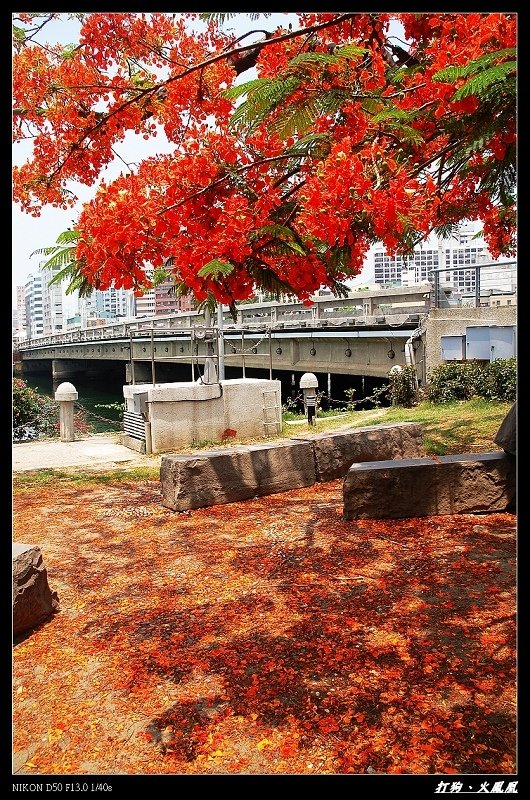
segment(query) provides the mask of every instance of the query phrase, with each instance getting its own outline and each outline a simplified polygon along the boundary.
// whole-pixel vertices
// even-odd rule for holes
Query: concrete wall
[[[127,411],[135,411],[134,398],[136,394],[147,392],[148,416],[151,428],[151,445],[153,454],[167,452],[199,442],[220,442],[228,429],[236,432],[237,436],[261,438],[281,432],[281,412],[277,415],[278,423],[272,424],[275,418],[274,405],[281,409],[281,384],[278,380],[246,379],[224,380],[219,384],[204,385],[199,383],[183,382],[156,385],[148,384],[123,386]]]
[[[425,324],[425,333],[423,338],[425,343],[425,357],[427,378],[430,371],[440,363],[444,363],[441,358],[441,337],[448,335],[465,335],[467,327],[487,325],[508,326],[517,324],[516,307],[499,307],[497,308],[447,308],[431,309]]]

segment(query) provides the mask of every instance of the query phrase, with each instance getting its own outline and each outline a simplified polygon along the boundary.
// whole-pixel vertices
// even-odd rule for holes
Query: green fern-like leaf
[[[205,21],[216,21],[222,24],[232,19],[240,14],[242,12],[203,12],[198,14],[199,18]],[[268,18],[271,12],[245,12],[248,17],[253,21],[257,20],[261,16]]]
[[[439,82],[446,82],[455,83],[458,79],[468,77],[488,68],[492,64],[506,57],[514,59],[516,52],[515,47],[489,53],[487,53],[477,59],[471,61],[464,65],[458,66],[452,65],[444,68],[435,73],[432,77],[433,80]]]
[[[424,142],[424,138],[420,132],[414,128],[408,125],[402,125],[398,123],[393,123],[391,121],[388,127],[393,131],[399,134],[400,138],[405,142],[409,144],[416,145],[422,144]]]
[[[347,99],[351,98],[348,90],[339,88],[333,88],[297,102],[287,105],[270,125],[270,129],[279,136],[285,138],[296,135],[303,135],[310,129],[317,118],[321,115],[336,114]]]
[[[288,227],[278,224],[271,225],[266,225],[257,229],[250,234],[250,239],[257,239],[264,236],[275,237],[283,237],[288,240],[292,241],[296,241],[297,238],[294,232]]]
[[[355,59],[364,56],[368,51],[364,48],[353,45],[348,45],[343,47],[334,49],[333,53],[317,52],[307,52],[299,54],[290,60],[285,71],[285,75],[294,72],[307,71],[312,72],[316,68],[339,64],[346,59]]]
[[[171,274],[166,268],[162,267],[154,270],[152,277],[152,283],[154,287],[158,286],[168,281],[171,277]]]
[[[321,52],[308,52],[304,53],[301,53],[290,60],[285,71],[297,71],[296,67],[319,66],[334,65],[338,63],[337,57],[333,54]]]
[[[329,270],[331,273],[335,272],[344,273],[350,271],[351,255],[351,250],[349,245],[337,245],[330,247],[328,246],[327,250],[323,255]]]
[[[295,242],[282,240],[283,239],[276,239],[268,243],[262,247],[262,252],[271,255],[278,255],[289,256],[294,253],[298,255],[304,256],[308,255],[302,246]]]
[[[83,262],[79,261],[71,261],[56,273],[49,281],[48,286],[61,285],[63,281],[68,280],[68,284],[65,289],[65,294],[70,295],[77,291],[80,297],[87,297],[91,295],[94,289],[82,272]]]
[[[71,263],[74,257],[75,246],[71,246],[69,247],[61,248],[57,249],[57,247],[51,248],[43,248],[39,251],[35,251],[32,255],[41,253],[50,256],[40,267],[41,270],[50,269],[61,268]]]
[[[202,311],[209,311],[210,315],[213,316],[217,309],[218,303],[215,297],[211,291],[208,291],[206,300],[195,302],[197,310]]]
[[[320,133],[318,134],[312,134],[299,138],[291,147],[286,150],[286,153],[291,153],[294,155],[302,155],[320,158],[325,157],[329,154],[330,148],[330,138],[328,133]]]
[[[299,135],[303,136],[311,127],[319,114],[318,104],[312,98],[301,103],[293,103],[286,107],[275,120],[269,124],[269,130],[278,136],[283,139]]]
[[[356,45],[346,45],[335,49],[333,54],[339,58],[354,59],[365,56],[368,51],[367,48],[360,47]]]
[[[264,78],[258,78],[237,85],[224,90],[223,96],[229,99],[237,99],[242,96],[248,94],[258,91],[274,83],[274,79]]]
[[[516,62],[513,61],[494,66],[474,76],[457,90],[451,100],[458,101],[473,94],[479,97],[484,94],[485,90],[493,85],[504,81],[507,76],[516,70]]]
[[[178,299],[192,295],[192,290],[184,281],[175,279],[174,284],[174,293],[176,298]]]
[[[334,279],[331,282],[330,288],[333,294],[338,297],[347,298],[349,295],[349,287],[342,282]]]
[[[457,236],[459,231],[459,225],[452,223],[443,223],[433,229],[437,236],[444,239],[448,239],[454,236]],[[439,266],[443,266],[441,263]]]
[[[217,279],[221,276],[227,276],[235,269],[234,264],[217,259],[213,259],[198,270],[197,275],[204,278],[212,277]]]
[[[254,131],[265,118],[291,94],[299,87],[300,79],[293,76],[284,80],[261,79],[260,85],[251,89],[247,95],[247,99],[234,111],[230,119],[230,126],[234,128],[241,126],[245,128],[250,132]]]
[[[277,301],[284,297],[295,297],[296,293],[293,288],[289,283],[278,276],[266,263],[253,257],[246,258],[245,266],[249,274],[253,279],[257,288],[274,296]]]
[[[407,120],[412,120],[415,118],[415,114],[405,110],[392,106],[390,106],[375,114],[374,121],[377,122],[396,119]]]

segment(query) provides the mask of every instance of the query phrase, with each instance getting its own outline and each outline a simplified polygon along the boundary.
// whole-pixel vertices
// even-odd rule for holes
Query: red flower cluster
[[[75,225],[81,234],[75,257],[82,260],[85,277],[98,288],[146,286],[145,265],[161,266],[170,258],[176,278],[203,300],[210,291],[222,303],[248,298],[263,279],[263,288],[275,282],[304,300],[322,285],[330,286],[359,272],[370,244],[381,240],[391,252],[406,252],[437,226],[466,219],[481,219],[492,255],[514,255],[516,225],[515,198],[507,183],[515,164],[515,103],[509,103],[516,41],[516,15],[509,13],[299,14],[300,32],[278,30],[252,53],[211,20],[203,33],[190,33],[189,15],[88,13],[84,18],[78,47],[65,51],[60,45],[41,46],[18,42],[13,71],[14,140],[33,137],[33,156],[13,173],[14,199],[35,216],[46,203],[66,208],[76,200],[67,190],[72,180],[99,187],[92,201],[86,205]],[[129,132],[152,140],[161,130],[174,146],[172,154],[149,157],[107,186],[99,177]],[[246,106],[226,90],[234,85],[244,67],[255,65],[259,80],[249,83]],[[222,274],[201,274],[202,268],[214,259],[229,265]],[[391,33],[391,23],[403,26],[403,41]]]

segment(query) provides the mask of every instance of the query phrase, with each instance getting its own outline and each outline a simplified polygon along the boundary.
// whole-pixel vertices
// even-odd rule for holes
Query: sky
[[[38,274],[39,263],[45,258],[41,255],[32,255],[37,249],[54,245],[58,235],[71,226],[81,209],[82,203],[88,201],[95,194],[95,188],[75,183],[69,185],[81,199],[74,208],[66,210],[48,207],[42,211],[40,217],[34,217],[22,211],[18,204],[12,203],[12,307],[16,309],[16,287],[25,284],[29,274]],[[174,149],[162,133],[149,142],[130,133],[119,147],[119,154],[127,162],[138,161],[154,152],[166,153]],[[260,20],[250,20],[247,14],[240,14],[226,23],[226,28],[233,28],[237,36],[249,30],[263,27],[270,30],[279,25],[287,26],[290,20],[296,28],[296,16],[292,14],[273,13],[268,18]],[[51,42],[72,43],[76,41],[80,23],[65,18],[46,26],[40,39],[42,43]],[[31,145],[27,141],[12,145],[12,164],[21,165],[31,153]],[[123,162],[116,158],[100,175],[108,181],[117,177],[123,169]],[[367,281],[369,277],[366,268],[357,280]],[[252,70],[242,75],[242,80],[253,79]],[[76,301],[69,299],[72,307]],[[245,43],[253,42],[250,37]],[[254,39],[261,38],[259,33]]]

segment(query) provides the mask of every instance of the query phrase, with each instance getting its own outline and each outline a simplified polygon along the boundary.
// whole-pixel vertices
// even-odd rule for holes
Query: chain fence
[[[74,403],[74,408],[82,411],[88,416],[111,425],[116,426],[121,428],[123,424],[123,420],[111,420],[88,410],[86,407],[79,403]]]

